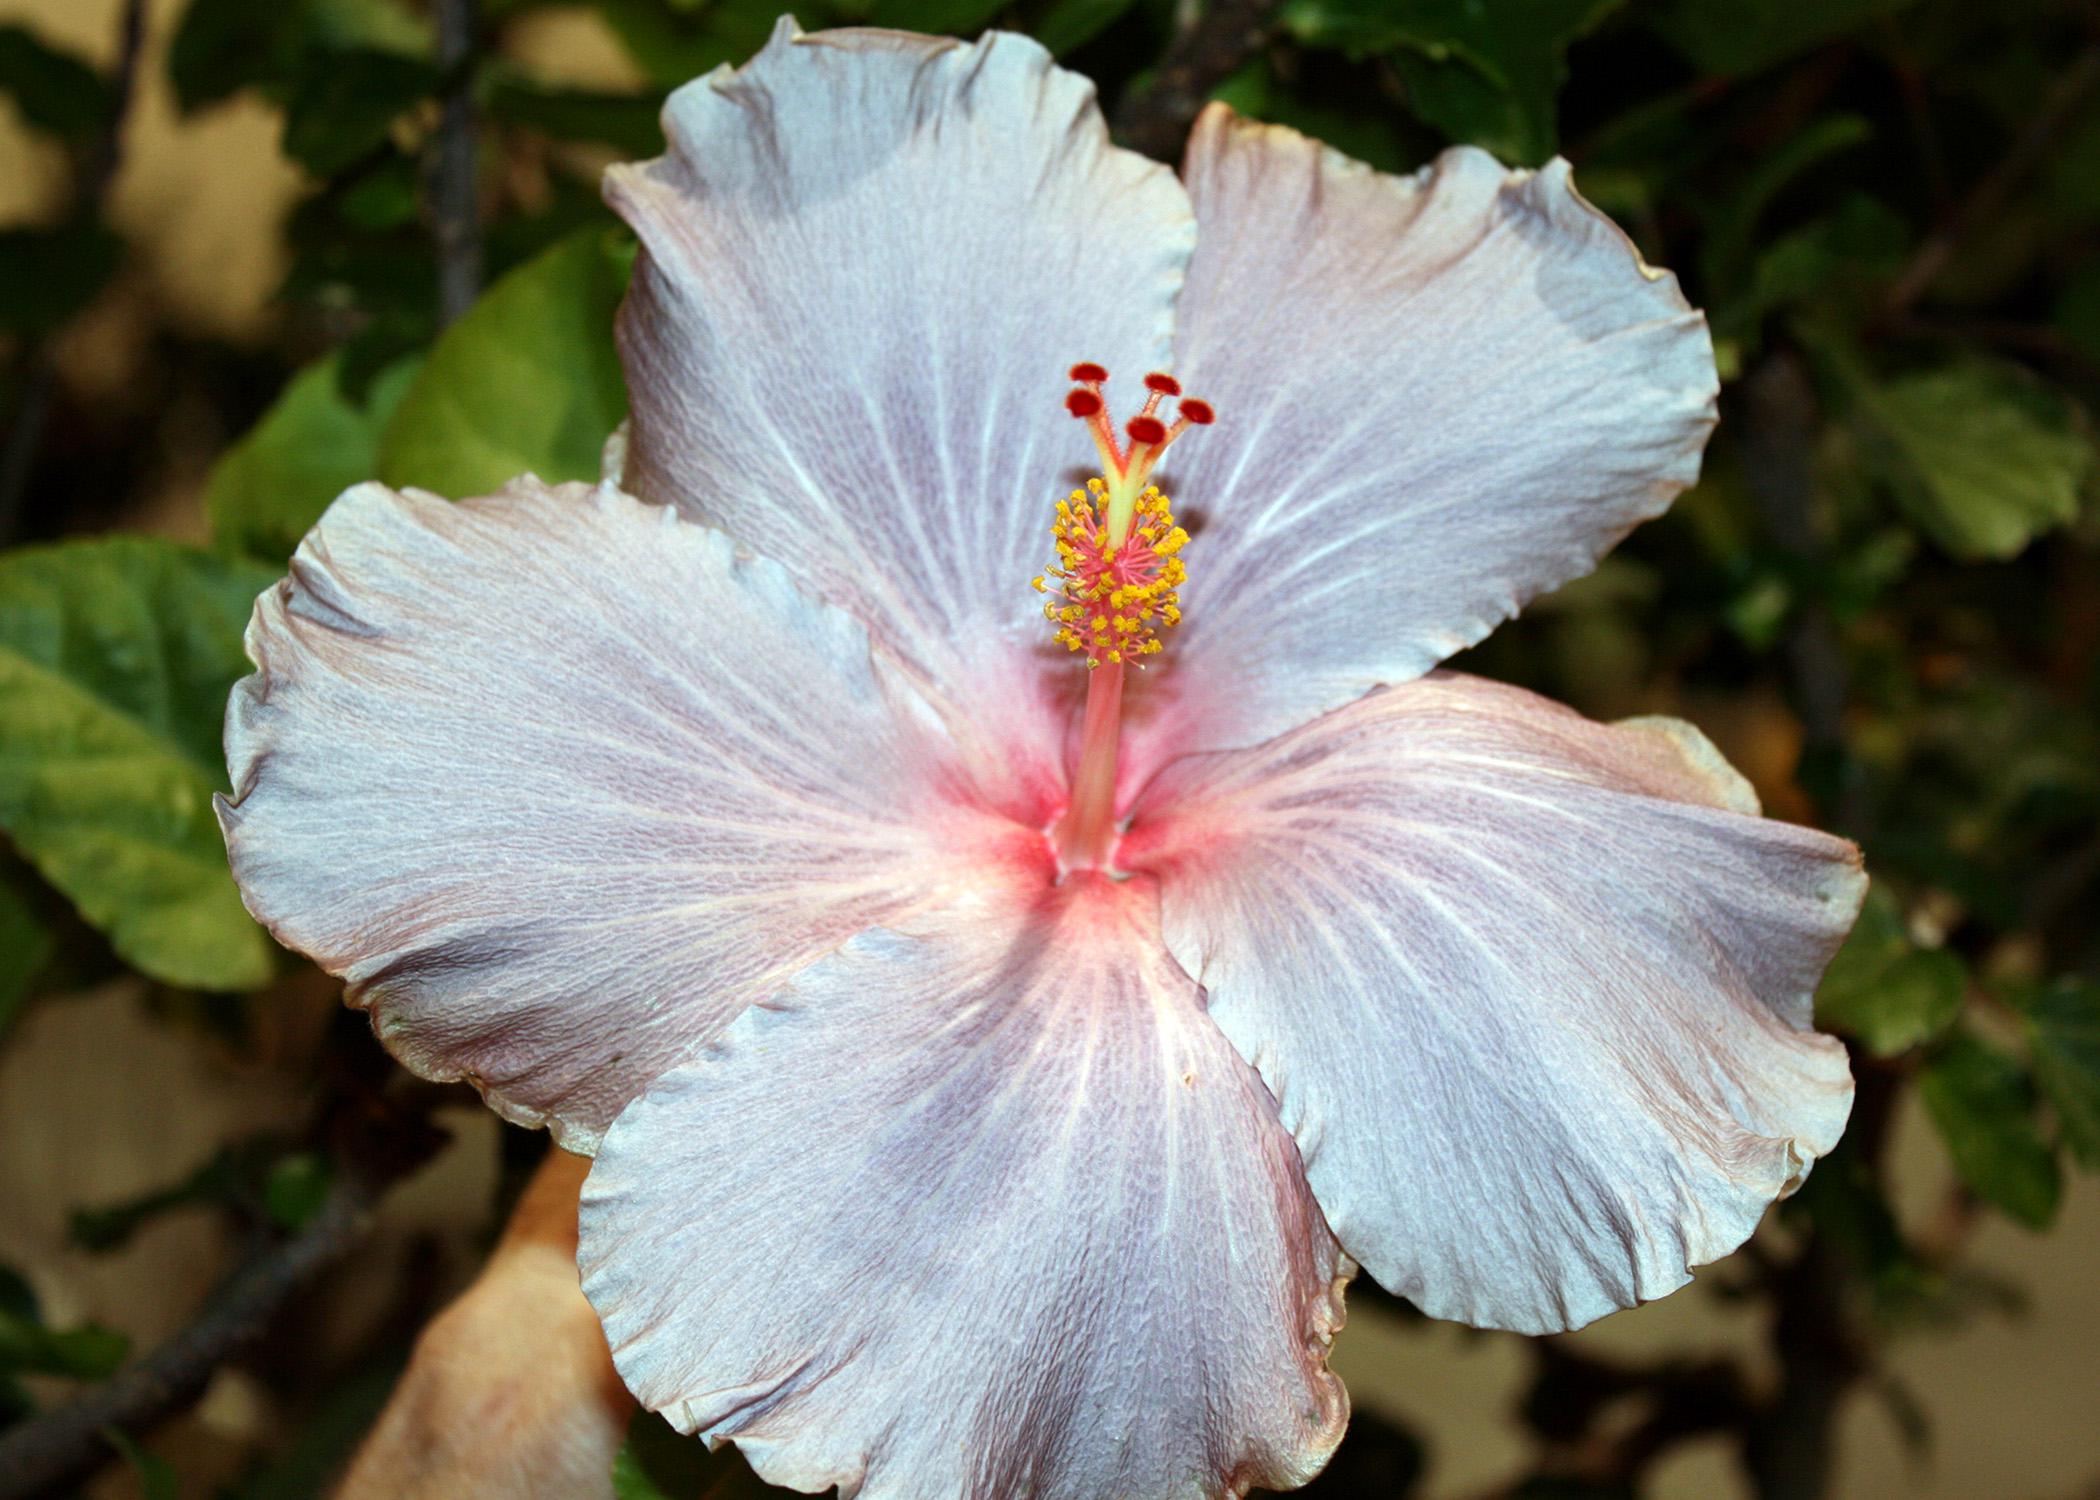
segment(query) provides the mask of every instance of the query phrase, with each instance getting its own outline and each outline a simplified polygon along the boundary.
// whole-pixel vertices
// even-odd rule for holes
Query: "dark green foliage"
[[[0,230],[0,332],[34,336],[48,334],[70,321],[102,288],[121,262],[123,243],[109,230],[94,222],[76,222],[53,229],[15,228]]]
[[[268,1218],[280,1230],[292,1231],[304,1227],[319,1210],[326,1199],[332,1183],[333,1170],[326,1158],[309,1150],[288,1155],[273,1164],[262,1185],[262,1203]]]
[[[1028,28],[1029,33],[1055,54],[1061,57],[1092,39],[1113,24],[1132,8],[1135,0],[1048,0]]]
[[[1730,0],[1724,4],[1705,0],[1659,0],[1652,19],[1656,31],[1698,67],[1712,73],[1742,75],[1761,71],[1822,43],[1832,42],[1905,8],[1913,0],[1828,0],[1805,5],[1796,0]]]
[[[626,156],[642,159],[662,152],[664,145],[659,119],[663,98],[659,93],[625,94],[545,87],[522,77],[501,78],[489,89],[485,102],[491,117],[509,124],[531,127],[561,139],[596,141],[616,147]]]
[[[277,82],[297,58],[299,5],[258,7],[243,0],[195,0],[188,6],[171,45],[168,68],[179,105],[188,112],[222,100],[246,87]]]
[[[169,50],[168,69],[181,108],[192,111],[224,99],[246,88],[257,88],[282,99],[314,57],[366,48],[417,57],[429,50],[429,26],[416,7],[389,0],[288,0],[262,6],[250,0],[193,0],[185,9]]]
[[[30,995],[33,986],[52,955],[55,941],[26,893],[15,882],[0,880],[0,1040],[4,1037]]]
[[[766,41],[783,9],[768,0],[714,0],[702,5],[674,4],[661,0],[594,0],[594,6],[634,59],[658,85],[671,89],[724,64],[742,63]],[[844,18],[833,15],[830,6],[820,3],[791,9],[807,29],[838,23]]]
[[[725,1447],[711,1454],[700,1440],[683,1438],[659,1416],[647,1413],[635,1417],[613,1470],[615,1500],[753,1500],[786,1493],[760,1482],[734,1448]]]
[[[304,1225],[326,1197],[335,1173],[327,1159],[314,1151],[295,1148],[279,1136],[267,1134],[245,1139],[218,1150],[195,1169],[179,1179],[119,1201],[75,1209],[68,1224],[70,1239],[81,1248],[103,1255],[124,1250],[140,1232],[170,1214],[195,1210],[219,1211],[252,1225],[266,1224],[278,1230],[294,1230]]]
[[[1480,145],[1515,163],[1534,166],[1554,153],[1557,105],[1567,46],[1598,23],[1621,0],[1526,0],[1525,4],[1496,6],[1473,0],[1293,0],[1283,14],[1292,36],[1309,46],[1337,48],[1355,57],[1390,56],[1404,81],[1413,113],[1454,141]]]
[[[2033,987],[2022,999],[2021,1009],[2038,1082],[2054,1110],[2063,1140],[2086,1169],[2100,1168],[2100,983],[2067,977],[2053,984]]]
[[[1916,948],[1907,937],[1893,899],[1880,889],[1871,892],[1855,930],[1832,963],[1817,996],[1818,1025],[1855,1038],[1864,1049],[1878,1056],[1891,1056],[1935,1039],[1960,1012],[1965,978],[1960,959],[1947,951]]]
[[[179,1477],[167,1461],[148,1451],[119,1431],[110,1428],[103,1434],[106,1440],[132,1472],[137,1482],[142,1500],[180,1500],[181,1488]]]
[[[308,53],[287,99],[283,145],[286,153],[316,176],[326,177],[341,171],[384,146],[396,119],[430,95],[437,83],[437,69],[421,59],[387,51],[364,49]]]
[[[2054,1216],[2062,1192],[2056,1158],[2040,1134],[2035,1116],[2033,1087],[2017,1060],[1969,1035],[1957,1034],[1936,1054],[1920,1076],[1920,1093],[1961,1177],[1973,1191],[2030,1228],[2044,1228]]]
[[[0,26],[0,94],[10,95],[24,122],[37,129],[67,138],[80,138],[107,124],[113,104],[107,83],[94,69],[69,52],[53,48],[23,26]]]
[[[0,1266],[0,1405],[27,1398],[9,1397],[21,1375],[51,1375],[80,1381],[104,1378],[123,1364],[129,1344],[120,1334],[90,1323],[63,1330],[46,1326],[36,1297],[26,1278],[12,1268]]]

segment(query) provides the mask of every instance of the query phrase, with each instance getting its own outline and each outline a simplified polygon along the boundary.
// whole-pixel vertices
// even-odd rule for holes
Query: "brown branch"
[[[1113,117],[1116,137],[1129,147],[1161,161],[1178,161],[1194,120],[1217,85],[1243,66],[1264,44],[1281,0],[1214,0],[1206,11],[1176,35],[1150,81],[1126,94]]]
[[[1815,566],[1825,549],[1815,520],[1813,460],[1819,415],[1812,379],[1800,358],[1787,350],[1766,358],[1738,385],[1739,433],[1746,486],[1775,547],[1807,566]],[[1810,599],[1796,613],[1784,644],[1792,695],[1804,728],[1806,753],[1843,767],[1845,763],[1845,706],[1849,691],[1848,670],[1833,618],[1822,602]],[[1856,836],[1863,811],[1856,777],[1843,774],[1835,805],[1822,809],[1825,820],[1837,831]]]
[[[2063,76],[2007,152],[1955,207],[1951,215],[1922,243],[1892,284],[1884,303],[1884,315],[1897,316],[1908,312],[1941,274],[1972,228],[1992,217],[2022,180],[2035,168],[2100,83],[2100,43],[2084,51]]]
[[[144,39],[145,0],[128,0],[119,19],[119,50],[112,82],[110,114],[102,130],[81,161],[68,217],[84,223],[98,218],[121,163],[124,128],[129,116]],[[47,339],[26,354],[22,394],[0,451],[0,543],[13,538],[57,387],[57,369]]]
[[[319,1209],[300,1229],[255,1253],[218,1286],[190,1323],[144,1358],[77,1400],[24,1421],[0,1436],[0,1500],[31,1500],[75,1485],[113,1457],[106,1432],[142,1433],[194,1403],[219,1367],[261,1336],[286,1306],[364,1238],[373,1208],[388,1188],[426,1160],[444,1137],[427,1119],[429,1108],[448,1093],[411,1087],[396,1091],[394,1109],[379,1106],[354,1124],[354,1136],[332,1155],[335,1177]]]
[[[276,1311],[360,1239],[374,1194],[363,1181],[340,1178],[313,1219],[301,1232],[248,1263],[224,1283],[193,1321],[141,1361],[78,1400],[19,1426],[0,1439],[0,1500],[22,1500],[79,1481],[107,1461],[112,1452],[102,1434],[107,1428],[127,1432],[149,1428],[195,1401],[219,1365],[267,1329]]]
[[[1782,1372],[1777,1390],[1743,1428],[1743,1457],[1759,1500],[1823,1500],[1829,1490],[1835,1447],[1835,1416],[1843,1396],[1872,1366],[1853,1325],[1851,1272],[1836,1248],[1811,1225],[1797,1254],[1764,1273],[1776,1309],[1770,1338]],[[1813,382],[1799,354],[1779,349],[1762,361],[1739,383],[1735,395],[1746,486],[1772,544],[1811,570],[1820,565],[1828,548],[1815,514],[1814,454],[1820,419]],[[1845,720],[1849,689],[1848,665],[1830,611],[1811,598],[1797,612],[1786,642],[1787,677],[1805,730],[1806,752],[1825,758],[1837,774],[1837,791],[1823,818],[1838,831],[1861,837],[1867,809],[1846,747]],[[1854,1056],[1858,1090],[1845,1146],[1878,1172],[1900,1075]]]
[[[1547,1449],[1533,1476],[1580,1483],[1590,1488],[1631,1490],[1655,1462],[1681,1443],[1708,1433],[1740,1431],[1753,1414],[1746,1377],[1733,1359],[1671,1360],[1640,1367],[1590,1355],[1561,1338],[1544,1338],[1531,1343],[1538,1370],[1522,1407],[1527,1424],[1544,1442]],[[1629,1397],[1645,1402],[1640,1418],[1620,1432],[1606,1433],[1606,1417]]]
[[[439,264],[440,318],[447,325],[467,310],[480,290],[483,258],[478,185],[478,125],[472,91],[477,22],[474,0],[437,0],[438,58],[445,80],[431,183],[431,217]]]

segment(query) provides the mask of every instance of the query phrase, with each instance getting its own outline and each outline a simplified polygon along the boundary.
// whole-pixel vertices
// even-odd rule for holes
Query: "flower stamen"
[[[1164,650],[1158,634],[1181,620],[1178,591],[1187,574],[1179,554],[1190,539],[1150,476],[1166,449],[1192,425],[1208,425],[1216,416],[1209,404],[1183,395],[1178,380],[1159,371],[1146,375],[1147,401],[1124,426],[1127,448],[1118,438],[1102,390],[1109,373],[1096,363],[1072,365],[1073,388],[1064,399],[1068,412],[1086,423],[1102,459],[1103,474],[1057,503],[1052,530],[1058,563],[1032,580],[1057,641],[1073,653],[1083,653],[1090,673],[1080,752],[1069,802],[1050,828],[1063,870],[1112,868],[1118,750],[1124,670]],[[1159,414],[1169,398],[1177,403],[1171,427]]]
[[[1168,446],[1192,425],[1206,425],[1216,419],[1208,403],[1184,396],[1176,378],[1156,371],[1145,376],[1148,397],[1141,411],[1124,425],[1128,446],[1119,443],[1102,390],[1109,373],[1099,364],[1079,363],[1069,369],[1075,388],[1064,398],[1067,411],[1086,423],[1103,460],[1103,474],[1058,503],[1052,531],[1058,564],[1032,581],[1037,591],[1053,596],[1044,605],[1045,617],[1056,629],[1054,638],[1074,653],[1084,652],[1089,668],[1137,662],[1164,649],[1157,633],[1181,618],[1177,591],[1187,572],[1178,554],[1189,538],[1173,517],[1170,502],[1148,479]],[[1177,401],[1176,419],[1170,427],[1158,414],[1164,400]]]

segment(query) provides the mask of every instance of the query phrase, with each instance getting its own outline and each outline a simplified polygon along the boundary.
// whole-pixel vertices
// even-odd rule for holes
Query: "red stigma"
[[[1100,364],[1085,360],[1069,367],[1070,377],[1079,388],[1068,391],[1063,399],[1067,412],[1084,423],[1102,459],[1104,482],[1117,488],[1116,507],[1126,506],[1129,496],[1140,491],[1168,447],[1194,426],[1211,424],[1216,412],[1208,402],[1182,396],[1182,385],[1174,376],[1156,370],[1142,377],[1147,392],[1141,409],[1124,424],[1125,444],[1108,409],[1103,387],[1109,372]],[[1179,401],[1170,421],[1162,406],[1168,401]],[[1127,525],[1128,510],[1118,509],[1119,523]]]

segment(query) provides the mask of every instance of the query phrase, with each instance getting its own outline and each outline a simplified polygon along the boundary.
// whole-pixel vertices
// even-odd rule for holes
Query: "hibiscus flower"
[[[461,502],[361,485],[335,503],[258,609],[228,724],[230,858],[255,915],[337,975],[399,1059],[596,1158],[582,1201],[581,1274],[628,1386],[683,1430],[736,1441],[768,1481],[853,1496],[1197,1497],[1304,1482],[1339,1441],[1348,1402],[1325,1362],[1355,1264],[1435,1316],[1541,1333],[1662,1295],[1735,1246],[1840,1136],[1852,1093],[1843,1049],[1810,1030],[1812,990],[1863,894],[1854,848],[1760,816],[1750,789],[1689,726],[1655,719],[1604,727],[1519,690],[1433,668],[1660,512],[1695,476],[1717,386],[1703,320],[1570,185],[1566,164],[1515,173],[1468,149],[1398,179],[1215,105],[1198,122],[1182,177],[1110,145],[1090,87],[1021,37],[961,43],[867,30],[803,36],[787,23],[755,60],[674,94],[664,158],[609,174],[608,196],[642,241],[619,331],[633,405],[623,460],[598,487],[518,482]]]

